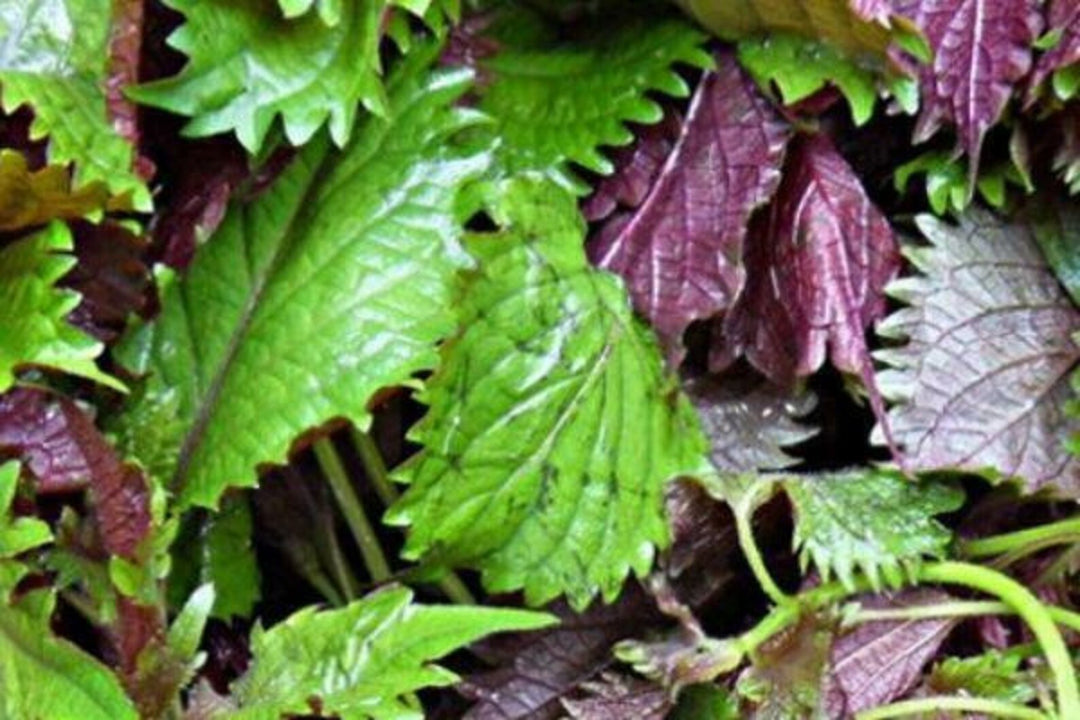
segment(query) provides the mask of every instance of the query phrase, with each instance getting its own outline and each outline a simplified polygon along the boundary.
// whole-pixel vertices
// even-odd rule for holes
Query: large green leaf
[[[34,138],[49,137],[49,162],[57,164],[75,163],[76,183],[101,180],[116,194],[130,193],[138,209],[150,209],[150,197],[143,183],[133,171],[134,152],[132,146],[116,132],[109,119],[105,91],[109,55],[108,46],[113,4],[110,0],[0,0],[0,75],[0,107],[7,112],[29,103],[34,113],[32,133]]]
[[[43,366],[82,376],[121,389],[122,385],[98,369],[94,361],[103,349],[103,345],[68,323],[66,317],[79,303],[79,295],[73,291],[54,287],[55,283],[67,273],[77,261],[68,253],[73,247],[71,234],[63,224],[55,223],[38,233],[16,241],[0,249],[0,378],[0,392],[10,389],[15,379],[15,371],[24,366]]]
[[[690,90],[672,66],[678,62],[707,68],[713,63],[702,47],[704,35],[680,18],[637,16],[620,20],[604,19],[605,25],[586,35],[587,41],[554,44],[531,38],[513,43],[502,40],[500,52],[480,63],[481,71],[492,80],[486,84],[478,107],[497,120],[496,132],[500,140],[498,156],[500,166],[510,174],[531,170],[547,174],[567,187],[584,188],[566,165],[572,162],[598,173],[610,173],[614,168],[599,147],[625,145],[634,138],[624,122],[655,123],[663,117],[660,105],[646,93],[657,92],[683,98]]]
[[[341,609],[321,612],[307,607],[265,632],[256,628],[252,636],[252,668],[233,688],[241,709],[230,715],[231,720],[276,720],[286,714],[306,715],[316,706],[320,715],[333,715],[344,720],[421,720],[423,712],[403,697],[424,687],[453,685],[456,675],[432,662],[486,635],[501,632],[540,628],[553,624],[553,616],[523,610],[461,606],[425,606],[412,604],[412,592],[404,588],[392,588],[372,594]]]
[[[319,13],[305,13],[312,1],[278,0],[166,0],[166,4],[185,14],[186,22],[169,39],[169,44],[190,57],[181,74],[128,90],[137,101],[193,117],[184,129],[186,134],[200,137],[233,130],[247,150],[258,153],[276,117],[281,116],[286,137],[296,146],[307,142],[325,123],[338,146],[349,141],[360,105],[383,116],[387,110],[379,51],[384,13],[393,2],[386,0],[319,1]]]
[[[802,549],[801,558],[805,566],[811,559],[826,580],[833,573],[847,586],[853,586],[854,571],[862,571],[875,588],[884,580],[895,587],[905,581],[905,573],[915,569],[924,556],[942,556],[951,540],[951,532],[933,517],[956,509],[963,503],[964,495],[958,488],[941,482],[919,484],[908,480],[896,471],[862,470],[815,476],[799,476],[783,480],[783,486],[794,507],[795,521],[795,544]]]
[[[16,608],[0,603],[0,717],[14,719],[83,720],[138,720],[138,714],[113,673],[94,658],[71,644],[54,636],[47,623],[53,603],[36,592],[35,598],[25,600]]]
[[[296,434],[340,415],[365,426],[370,419],[365,405],[378,388],[408,382],[413,373],[436,365],[435,343],[454,329],[449,300],[452,277],[470,261],[459,245],[459,224],[453,211],[460,188],[486,168],[487,156],[458,152],[450,138],[476,120],[475,112],[450,106],[468,86],[468,74],[460,71],[428,73],[420,53],[413,55],[392,83],[389,119],[369,118],[347,149],[337,154],[322,137],[310,143],[267,193],[249,204],[234,203],[217,232],[199,254],[187,274],[164,289],[161,318],[131,338],[124,348],[127,361],[151,374],[146,391],[131,411],[142,417],[162,417],[162,408],[179,418],[171,438],[156,438],[153,465],[172,477],[181,505],[215,506],[225,487],[254,485],[259,463],[283,461]],[[168,441],[172,463],[166,463],[162,440]]]
[[[405,556],[481,568],[486,586],[495,593],[523,588],[529,603],[542,603],[564,592],[580,608],[599,590],[609,600],[617,594],[628,571],[647,573],[656,547],[669,539],[661,500],[664,482],[683,473],[707,472],[706,446],[693,409],[665,369],[653,337],[632,314],[623,285],[613,276],[590,268],[583,251],[584,225],[571,195],[549,183],[526,180],[505,184],[490,211],[504,231],[470,237],[468,246],[482,267],[464,283],[460,303],[460,334],[446,345],[442,364],[422,397],[432,408],[413,434],[426,448],[407,465],[400,478],[412,485],[388,516],[392,523],[411,525]]]

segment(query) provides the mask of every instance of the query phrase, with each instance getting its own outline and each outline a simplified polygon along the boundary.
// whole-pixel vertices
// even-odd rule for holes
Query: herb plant
[[[1080,720],[1080,308],[1080,8],[1067,0],[0,0],[0,717],[16,720],[367,718],[646,720],[979,717]]]

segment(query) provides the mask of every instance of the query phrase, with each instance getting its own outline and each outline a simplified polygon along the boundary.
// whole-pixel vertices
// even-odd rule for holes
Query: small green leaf
[[[539,604],[565,592],[574,606],[583,608],[598,590],[610,601],[617,595],[629,570],[643,576],[651,566],[655,547],[669,541],[662,500],[664,482],[683,474],[708,473],[705,443],[694,412],[659,357],[656,341],[631,312],[624,287],[614,276],[591,269],[583,250],[584,224],[572,196],[551,183],[525,180],[505,184],[490,211],[503,232],[470,237],[469,248],[481,263],[479,272],[467,277],[460,300],[459,335],[446,345],[442,364],[421,397],[431,408],[412,436],[425,447],[399,475],[412,486],[387,516],[390,523],[411,525],[405,556],[481,569],[486,587],[497,593],[524,588],[528,603]]]
[[[794,507],[795,519],[795,544],[805,567],[812,560],[825,580],[834,573],[846,587],[854,588],[854,573],[861,570],[876,590],[884,583],[898,587],[925,556],[942,557],[952,539],[950,531],[935,519],[935,515],[955,510],[963,503],[964,495],[958,488],[943,482],[914,483],[895,471],[865,470],[813,476],[800,476],[783,479],[783,486]]]
[[[53,603],[45,602],[43,607],[33,613],[23,606],[25,601],[18,608],[0,604],[0,717],[16,719],[45,718],[49,720],[137,720],[139,716],[114,674],[97,660],[71,644],[54,636],[48,623]]]
[[[6,604],[10,593],[26,573],[26,566],[17,560],[17,556],[27,551],[46,544],[52,540],[52,534],[47,523],[32,517],[11,517],[11,507],[17,487],[20,470],[19,463],[10,462],[0,465],[0,606]]]
[[[1030,210],[1034,235],[1047,261],[1060,283],[1068,292],[1074,303],[1080,304],[1080,216],[1080,211],[1073,204],[1052,199],[1044,199],[1033,204]]]
[[[193,592],[170,627],[168,633],[167,643],[171,652],[182,662],[189,663],[194,660],[208,619],[215,604],[215,594],[213,584],[204,584]]]
[[[21,153],[0,149],[0,231],[11,231],[44,224],[54,219],[83,217],[105,209],[108,193],[103,183],[92,183],[78,190],[72,189],[69,170],[59,165],[47,166],[37,171],[30,171],[25,157]]]
[[[684,98],[690,91],[673,66],[678,63],[711,68],[712,60],[702,46],[705,37],[686,21],[677,18],[637,16],[629,18],[604,18],[604,26],[591,35],[589,42],[541,44],[533,36],[519,46],[504,43],[499,53],[481,62],[481,70],[494,79],[483,88],[479,108],[495,119],[494,135],[500,140],[496,153],[499,166],[509,175],[529,171],[543,172],[563,186],[583,192],[588,188],[567,167],[572,162],[594,172],[608,174],[614,167],[600,150],[601,146],[624,146],[634,137],[624,122],[654,123],[662,118],[660,105],[646,94],[651,92]]]
[[[556,619],[546,614],[513,609],[461,606],[428,606],[412,604],[412,592],[404,588],[386,588],[340,609],[318,612],[314,607],[302,610],[265,632],[256,626],[251,638],[252,666],[233,688],[239,707],[230,720],[277,720],[284,714],[308,714],[316,701],[321,714],[348,720],[389,720],[422,719],[422,711],[408,705],[405,696],[422,688],[448,686],[459,678],[433,662],[487,634],[535,629],[552,625]]]
[[[150,210],[150,196],[143,182],[133,171],[134,151],[130,143],[116,132],[108,115],[105,92],[109,57],[108,46],[113,7],[111,0],[0,0],[0,38],[15,38],[0,47],[0,108],[9,113],[24,105],[31,105],[34,117],[30,132],[33,138],[48,138],[48,162],[56,165],[75,164],[75,183],[78,189],[93,181],[102,181],[116,195],[128,195],[137,210]]]
[[[0,249],[0,348],[0,393],[14,385],[15,371],[26,366],[43,366],[82,376],[120,390],[125,388],[120,382],[99,370],[94,361],[103,350],[103,345],[66,322],[67,315],[81,302],[78,293],[54,286],[75,264],[75,258],[68,253],[73,249],[71,234],[63,224],[54,223],[40,232],[13,242]]]
[[[839,89],[850,106],[855,124],[862,125],[871,118],[877,97],[877,81],[874,73],[858,65],[830,46],[790,34],[782,34],[766,38],[745,40],[738,44],[739,61],[768,93],[773,82],[777,87],[785,104],[794,104],[809,97],[829,84]]]
[[[992,650],[983,654],[965,658],[950,657],[934,666],[927,679],[928,686],[936,693],[952,695],[962,694],[1024,705],[1037,698],[1036,680],[1030,673],[1022,669],[1023,655]]]

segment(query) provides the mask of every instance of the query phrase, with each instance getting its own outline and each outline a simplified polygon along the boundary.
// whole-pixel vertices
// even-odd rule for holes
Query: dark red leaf
[[[590,694],[580,699],[563,699],[562,704],[573,720],[611,720],[618,718],[641,720],[663,720],[673,707],[667,691],[657,684],[642,679],[615,673],[604,673],[599,681],[587,683],[582,687]]]
[[[922,108],[915,132],[915,142],[929,139],[945,122],[956,127],[960,148],[968,155],[972,178],[978,167],[982,142],[988,129],[997,122],[1016,85],[1030,71],[1032,60],[1032,44],[1038,35],[1042,24],[1039,0],[892,0],[897,13],[911,19],[923,31],[934,54],[932,63],[921,67],[920,78]]]
[[[670,359],[677,361],[682,355],[681,343],[683,331],[694,320],[708,318],[728,308],[742,287],[745,275],[741,260],[747,222],[754,209],[768,200],[778,185],[788,129],[728,52],[717,55],[718,70],[705,74],[693,96],[681,132],[640,207],[611,216],[588,249],[593,262],[624,277],[637,310],[650,320],[667,347]]]
[[[118,134],[129,141],[135,149],[140,147],[140,136],[138,108],[134,103],[126,98],[123,91],[126,86],[136,84],[140,78],[140,67],[145,9],[144,0],[118,0],[113,3],[113,13],[108,52],[108,70],[105,89],[107,107],[110,119]],[[143,179],[148,180],[153,176],[155,169],[153,162],[136,152],[133,169]]]
[[[679,136],[684,122],[679,113],[673,110],[665,114],[664,119],[659,123],[638,127],[634,143],[614,149],[610,154],[617,171],[600,179],[591,195],[581,208],[588,221],[604,220],[621,207],[631,209],[637,208],[644,202],[664,165],[665,159],[670,155]]]
[[[1039,88],[1054,72],[1080,62],[1080,4],[1073,0],[1048,0],[1048,6],[1046,10],[1047,31],[1061,30],[1061,38],[1055,46],[1045,52],[1037,61],[1030,80],[1030,86],[1032,90]]]
[[[21,459],[38,480],[37,491],[44,494],[88,488],[103,547],[111,554],[134,560],[139,543],[149,534],[151,526],[148,487],[138,468],[123,464],[88,416],[71,400],[37,388],[16,388],[0,396],[0,453]]]
[[[662,617],[639,587],[630,584],[614,605],[595,604],[582,614],[574,614],[562,602],[550,610],[562,618],[562,624],[543,631],[508,635],[481,643],[478,652],[494,669],[470,676],[458,688],[465,696],[477,701],[464,716],[466,720],[546,720],[561,716],[560,698],[610,664],[612,646],[616,641],[641,632],[659,623]]]
[[[722,367],[741,354],[775,383],[785,387],[821,368],[828,354],[838,369],[861,377],[873,394],[872,364],[865,335],[867,328],[884,314],[886,303],[882,290],[899,270],[900,258],[895,238],[887,220],[867,197],[857,177],[826,136],[821,134],[800,137],[790,152],[783,182],[767,214],[755,219],[747,245],[746,260],[748,279],[744,292],[726,318],[717,339],[713,364]]]
[[[73,224],[76,257],[78,262],[60,284],[80,292],[82,300],[68,318],[70,322],[102,341],[109,342],[115,341],[125,328],[130,315],[144,310],[149,282],[149,271],[142,259],[147,246],[142,240],[119,224],[108,222],[97,224],[78,222]]]
[[[825,702],[830,718],[849,718],[862,711],[886,704],[905,695],[916,686],[922,676],[922,669],[936,654],[955,624],[955,620],[944,618],[897,621],[879,621],[863,623],[834,641],[830,651],[829,669],[825,683]],[[942,591],[918,589],[901,592],[891,598],[870,595],[860,598],[860,605],[866,609],[901,608],[947,602],[951,597]]]

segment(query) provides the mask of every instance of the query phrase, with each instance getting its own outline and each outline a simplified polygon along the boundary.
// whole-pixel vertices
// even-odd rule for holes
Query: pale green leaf
[[[187,663],[192,662],[196,655],[208,619],[215,602],[215,594],[213,585],[207,584],[201,586],[193,592],[170,627],[168,633],[167,643],[171,652],[182,661]]]
[[[551,183],[528,180],[506,183],[490,211],[503,232],[471,236],[468,248],[480,260],[480,271],[466,280],[460,299],[459,335],[445,346],[443,362],[421,397],[431,408],[413,435],[425,448],[400,474],[412,486],[388,515],[389,522],[411,525],[405,556],[479,568],[491,592],[524,589],[528,602],[538,604],[565,592],[573,605],[583,608],[598,590],[609,600],[617,595],[630,569],[642,576],[650,567],[656,547],[669,541],[662,500],[664,482],[679,475],[707,472],[706,446],[693,409],[665,368],[653,337],[632,314],[623,285],[613,276],[590,268],[583,250],[584,225],[572,196]]]
[[[250,152],[258,154],[277,116],[282,118],[285,135],[294,146],[307,142],[325,123],[335,143],[342,147],[351,136],[360,105],[383,116],[387,110],[379,52],[382,15],[388,4],[385,0],[319,0],[319,14],[304,12],[313,2],[284,0],[279,10],[276,0],[165,0],[167,4],[185,15],[185,23],[169,37],[169,44],[189,57],[188,63],[178,75],[130,89],[128,95],[140,102],[192,117],[183,132],[193,137],[233,131]],[[292,19],[283,16],[282,9],[289,15],[302,14]]]
[[[422,710],[409,705],[405,696],[422,688],[452,685],[458,677],[434,661],[488,634],[546,627],[555,621],[550,615],[522,610],[463,606],[428,606],[413,604],[411,590],[389,587],[339,609],[319,612],[312,608],[302,610],[265,632],[257,628],[251,636],[252,667],[232,688],[240,709],[229,716],[233,720],[277,720],[286,714],[307,714],[315,700],[324,714],[347,720],[422,719]]]
[[[42,366],[85,377],[119,389],[124,389],[118,381],[99,370],[94,361],[103,350],[103,345],[68,323],[65,317],[79,304],[80,296],[76,292],[55,287],[55,283],[69,271],[76,261],[69,253],[73,247],[70,231],[61,223],[54,223],[38,233],[18,240],[0,249],[0,339],[0,392],[10,389],[15,380],[15,371],[26,366]]]
[[[21,605],[14,608],[0,603],[0,717],[22,720],[137,720],[139,716],[114,674],[97,660],[68,642],[54,636],[48,624],[50,602],[40,612],[30,612]]]
[[[454,210],[460,188],[485,170],[487,156],[459,152],[451,141],[457,131],[476,123],[476,112],[451,106],[468,86],[468,72],[454,71],[427,72],[431,51],[411,55],[392,83],[388,119],[369,117],[347,149],[338,154],[322,137],[307,145],[266,194],[251,203],[235,202],[186,275],[164,289],[160,320],[141,329],[123,348],[128,363],[150,374],[146,390],[131,412],[146,418],[167,407],[181,420],[170,445],[171,468],[164,468],[181,506],[215,506],[226,486],[254,486],[258,464],[285,461],[292,440],[302,431],[336,417],[349,417],[362,427],[370,421],[366,403],[379,388],[408,382],[413,374],[437,364],[436,342],[454,330],[449,300],[453,275],[470,263],[459,243],[460,227]],[[163,472],[162,442],[156,442],[154,465]]]
[[[34,116],[30,134],[35,138],[48,138],[49,163],[60,165],[74,162],[77,187],[99,179],[116,195],[128,194],[137,209],[150,209],[150,196],[142,181],[133,171],[134,151],[130,144],[115,131],[108,116],[105,93],[110,25],[113,9],[112,0],[0,0],[0,106],[8,113],[25,104],[31,104]]]
[[[1028,671],[1021,668],[1024,658],[1022,654],[992,650],[984,654],[964,658],[950,657],[935,665],[925,682],[933,692],[948,695],[962,694],[1024,705],[1036,699],[1037,693],[1037,679]]]
[[[840,90],[850,107],[856,125],[862,125],[871,118],[878,93],[875,74],[853,62],[841,53],[827,44],[811,41],[799,36],[783,34],[767,38],[745,40],[738,44],[738,57],[740,62],[767,92],[774,82],[785,104],[794,104],[809,97],[830,83]]]
[[[591,171],[606,174],[614,167],[601,150],[601,146],[622,146],[632,141],[633,134],[624,123],[655,123],[663,117],[660,105],[646,93],[662,93],[681,98],[690,91],[673,66],[679,63],[700,67],[711,67],[711,59],[701,46],[705,37],[690,24],[678,18],[638,16],[627,19],[604,18],[604,25],[585,35],[587,42],[539,43],[534,35],[518,45],[502,42],[500,52],[480,63],[483,74],[491,80],[484,85],[479,108],[496,119],[497,164],[508,174],[530,171],[545,173],[564,186],[582,191],[586,188],[567,166],[573,162]]]
[[[876,589],[884,582],[894,586],[900,585],[923,558],[943,556],[951,540],[951,532],[933,516],[957,509],[963,502],[963,493],[957,488],[943,482],[914,483],[895,471],[861,470],[812,476],[797,476],[783,479],[783,486],[795,510],[795,546],[801,549],[801,560],[806,566],[811,560],[825,579],[835,574],[844,585],[853,588],[855,571],[861,571]]]

